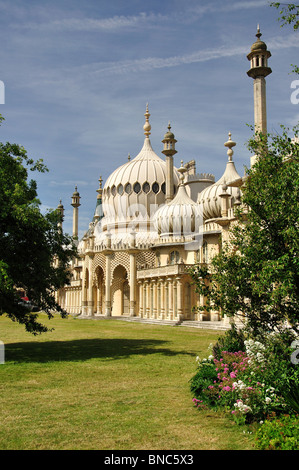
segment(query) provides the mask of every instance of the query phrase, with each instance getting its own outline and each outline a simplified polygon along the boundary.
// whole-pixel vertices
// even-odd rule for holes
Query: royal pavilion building
[[[150,140],[151,130],[149,109],[147,105],[145,115],[143,147],[135,158],[130,159],[111,174],[104,184],[100,176],[95,213],[82,239],[78,240],[78,228],[80,197],[76,187],[72,197],[73,215],[73,237],[78,247],[79,257],[71,263],[71,283],[57,292],[57,301],[70,314],[76,314],[83,318],[100,318],[119,317],[123,319],[222,328],[229,327],[229,320],[220,311],[199,313],[195,306],[204,305],[204,299],[197,295],[188,269],[198,263],[208,264],[212,257],[219,252],[221,240],[225,240],[230,226],[235,220],[235,209],[239,205],[243,181],[236,168],[233,156],[235,143],[230,132],[224,145],[227,149],[222,176],[217,182],[212,174],[197,173],[195,161],[182,162],[179,168],[174,167],[173,157],[177,152],[175,148],[176,140],[170,125],[162,141],[163,146],[160,157],[153,149]],[[268,59],[271,55],[266,45],[260,38],[261,34],[258,27],[257,38],[247,57],[251,66],[247,73],[254,81],[254,110],[255,128],[267,133],[266,102],[266,86],[265,77],[272,72],[268,65]]]

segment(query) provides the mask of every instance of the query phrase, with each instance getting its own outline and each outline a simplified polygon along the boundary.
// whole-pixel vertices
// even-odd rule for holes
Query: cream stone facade
[[[150,141],[151,128],[149,110],[146,106],[143,145],[138,155],[118,168],[109,176],[104,185],[100,176],[96,208],[93,219],[82,239],[78,241],[78,223],[80,196],[76,188],[72,197],[73,215],[73,236],[78,246],[79,258],[74,259],[70,267],[72,278],[71,283],[56,293],[60,304],[68,313],[79,315],[83,318],[121,317],[125,319],[203,326],[229,327],[229,321],[221,312],[199,313],[194,307],[205,303],[196,293],[187,269],[197,263],[208,264],[210,260],[220,250],[220,237],[226,240],[228,228],[235,221],[234,212],[240,202],[242,179],[237,170],[233,158],[235,144],[230,133],[224,145],[227,149],[227,159],[222,176],[217,182],[212,174],[197,173],[195,161],[182,162],[179,168],[174,167],[173,156],[177,153],[175,148],[176,140],[170,126],[163,139],[162,158],[155,153]],[[271,55],[265,43],[260,40],[261,35],[258,27],[257,39],[247,57],[251,65],[248,75],[254,79],[254,112],[256,129],[266,133],[266,91],[265,78],[271,71],[266,62]]]

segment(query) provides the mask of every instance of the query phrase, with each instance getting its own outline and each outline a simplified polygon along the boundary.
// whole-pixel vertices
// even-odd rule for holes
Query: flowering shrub
[[[217,378],[217,374],[216,367],[213,361],[213,356],[209,356],[209,358],[201,360],[197,357],[196,360],[198,364],[198,368],[197,372],[190,382],[191,384],[191,391],[195,398],[194,404],[197,406],[201,406],[207,403],[213,405],[214,403],[207,400],[204,391],[208,389],[209,386],[211,386]]]
[[[268,343],[250,339],[244,341],[245,351],[221,351],[217,350],[217,355],[211,356],[207,359],[199,360],[197,357],[198,367],[197,373],[191,380],[191,390],[194,396],[193,401],[194,405],[199,408],[208,407],[227,409],[238,424],[244,424],[254,421],[264,420],[270,414],[280,415],[296,410],[294,403],[295,391],[299,382],[299,371],[290,362],[288,355],[276,357],[277,345],[282,348],[280,340],[273,336]],[[292,396],[292,404],[287,399],[286,390],[290,390],[290,386],[293,391]]]

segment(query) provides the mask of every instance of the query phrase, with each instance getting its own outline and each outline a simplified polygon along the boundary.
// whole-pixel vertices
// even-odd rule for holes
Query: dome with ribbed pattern
[[[221,201],[220,194],[223,193],[223,185],[234,181],[240,178],[240,176],[237,171],[234,163],[232,159],[233,153],[232,148],[237,144],[231,140],[231,133],[229,133],[229,139],[224,145],[229,148],[227,152],[228,156],[228,159],[225,170],[221,178],[216,182],[212,185],[207,187],[200,193],[199,193],[197,202],[202,205],[203,211],[203,216],[205,220],[210,219],[221,217]],[[228,187],[227,191],[231,196],[234,203],[234,199],[239,195],[239,189],[234,187]]]
[[[154,152],[148,134],[144,141],[143,147],[137,156],[114,171],[108,178],[105,184],[103,192],[103,207],[107,228],[111,224],[126,224],[134,219],[138,222],[148,220],[150,217],[160,205],[165,203],[166,167],[166,163]],[[174,185],[176,190],[178,183],[178,175],[177,170],[174,170]]]

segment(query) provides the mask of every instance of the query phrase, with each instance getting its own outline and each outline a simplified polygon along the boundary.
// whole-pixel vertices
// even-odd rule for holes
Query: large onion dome
[[[204,220],[206,220],[221,217],[221,199],[220,194],[224,193],[223,192],[223,185],[228,184],[233,181],[240,177],[235,167],[235,165],[232,159],[233,153],[232,147],[237,144],[231,140],[231,133],[229,133],[229,139],[224,145],[229,148],[227,152],[228,158],[225,170],[221,178],[216,182],[212,185],[207,187],[199,194],[197,202],[202,205],[203,214]],[[239,192],[238,188],[232,187],[228,187],[227,191],[232,197],[234,203],[234,199],[239,197]]]
[[[181,175],[177,194],[172,201],[160,207],[154,215],[153,222],[156,230],[160,236],[188,236],[197,234],[202,223],[202,215],[200,206],[187,195],[184,183],[184,173],[186,170],[181,161],[181,166],[178,170]]]
[[[154,151],[149,138],[151,127],[149,123],[149,114],[147,105],[145,116],[147,121],[143,127],[145,136],[143,147],[136,157],[118,168],[108,177],[103,190],[103,209],[105,216],[102,221],[103,229],[117,227],[125,227],[134,220],[138,223],[143,221],[147,221],[157,208],[157,207],[165,202],[166,168],[166,162],[159,157]],[[177,187],[178,183],[178,173],[174,168],[174,186]]]

